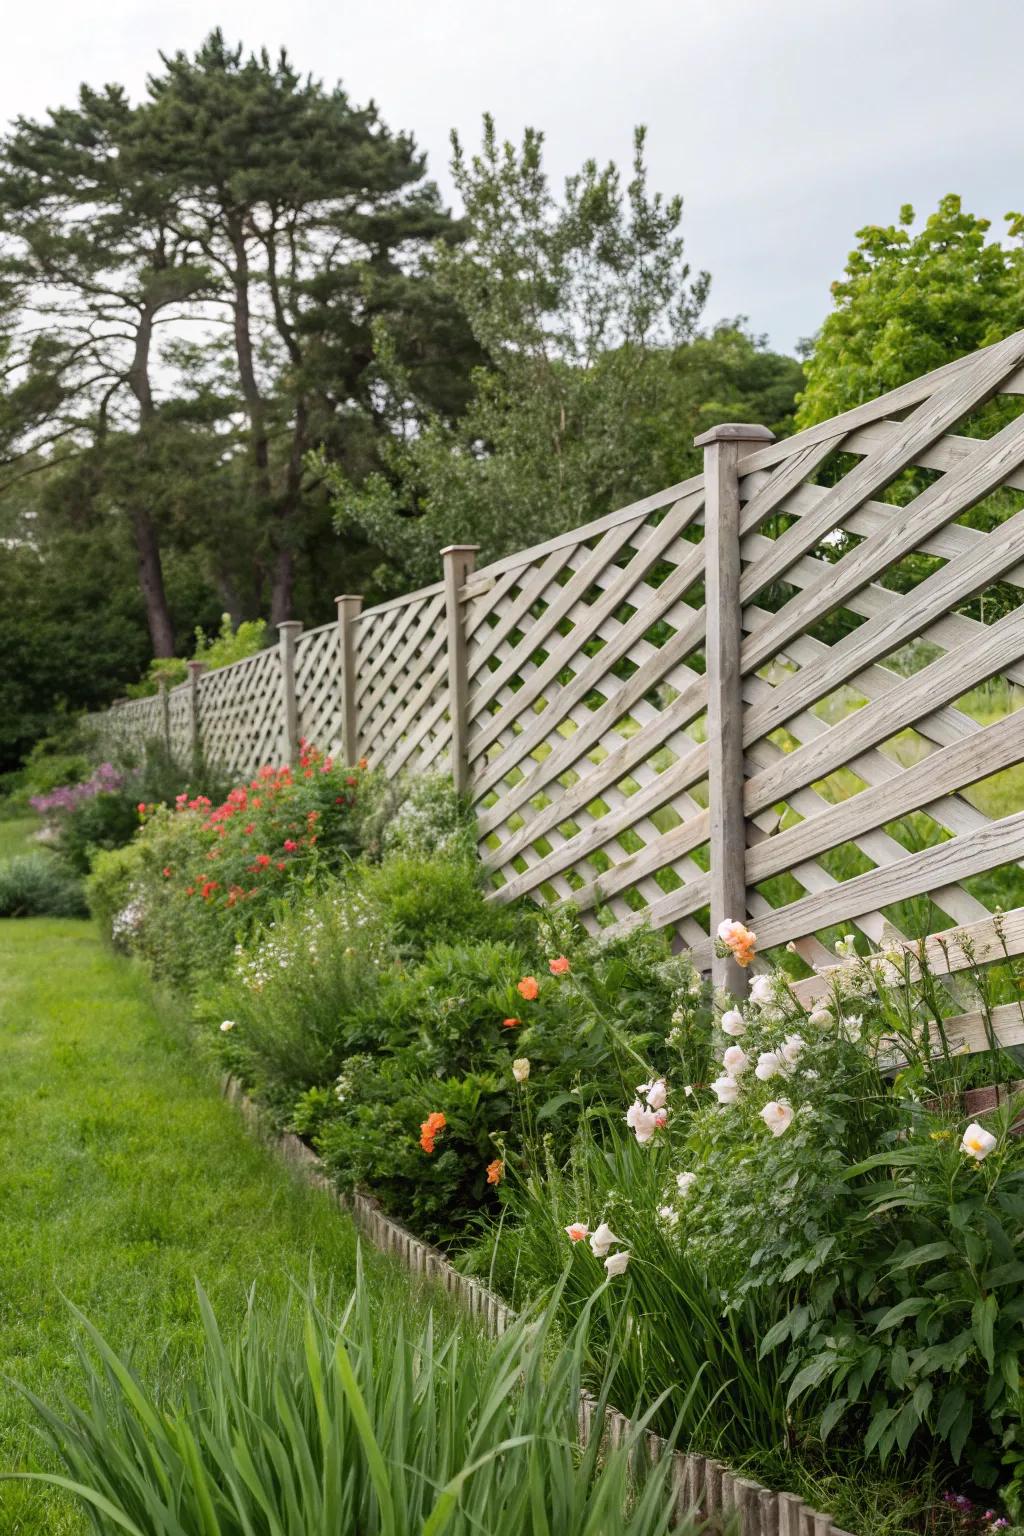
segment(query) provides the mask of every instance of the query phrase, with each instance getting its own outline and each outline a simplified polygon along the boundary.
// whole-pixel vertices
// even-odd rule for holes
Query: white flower
[[[590,1245],[596,1257],[603,1258],[608,1254],[612,1246],[621,1241],[612,1231],[607,1222],[602,1222],[590,1236]]]
[[[517,1058],[512,1063],[512,1072],[516,1082],[521,1085],[526,1082],[530,1075],[530,1063],[528,1058]]]
[[[723,1014],[720,1022],[723,1032],[732,1037],[739,1037],[744,1034],[746,1026],[742,1013],[737,1009],[731,1009]]]
[[[663,1205],[658,1208],[657,1213],[663,1224],[669,1228],[674,1228],[678,1221],[678,1212],[670,1205]]]
[[[735,1078],[726,1074],[721,1076],[711,1083],[711,1089],[715,1093],[720,1104],[732,1104],[737,1098],[739,1091],[739,1084]]]
[[[819,1007],[810,1013],[809,1018],[809,1023],[816,1027],[825,1027],[832,1023],[832,1015],[830,1009],[823,1007]]]
[[[791,1105],[785,1101],[769,1101],[761,1111],[761,1117],[774,1136],[778,1137],[786,1131],[793,1120],[794,1112]]]
[[[679,1195],[683,1198],[687,1198],[694,1185],[697,1183],[697,1174],[691,1171],[684,1171],[677,1174],[676,1180],[676,1184]]]
[[[730,1077],[738,1077],[746,1070],[750,1063],[750,1059],[740,1045],[733,1045],[726,1049],[723,1055],[723,1064]]]
[[[976,1122],[972,1122],[966,1129],[960,1145],[960,1150],[977,1161],[981,1161],[997,1146],[997,1138]]]
[[[851,1042],[856,1043],[861,1037],[863,1020],[862,1016],[856,1015],[850,1015],[844,1019],[847,1036]]]
[[[606,1270],[609,1278],[621,1275],[627,1269],[631,1256],[630,1252],[625,1250],[608,1256],[604,1261]]]
[[[650,1110],[638,1099],[630,1107],[625,1117],[626,1124],[633,1130],[639,1144],[646,1144],[653,1138],[655,1130],[664,1124],[663,1113]]]
[[[235,1021],[231,1020],[224,1020],[220,1025],[220,1031],[224,1033],[230,1032],[232,1030],[236,1027]]]
[[[760,1052],[755,1070],[755,1076],[762,1081],[766,1081],[783,1072],[783,1060],[777,1052]]]
[[[770,1003],[774,996],[774,984],[770,977],[763,975],[758,975],[753,978],[750,989],[750,997],[753,1002],[759,1005]]]
[[[812,1080],[817,1080],[819,1077],[819,1073],[813,1069],[804,1069],[802,1075],[805,1079]]]
[[[780,1047],[780,1054],[790,1067],[795,1064],[806,1043],[799,1034],[790,1034]]]
[[[637,1093],[646,1096],[647,1105],[650,1110],[656,1111],[666,1107],[668,1094],[665,1079],[657,1079],[637,1087]]]
[[[689,1097],[693,1096],[694,1091],[692,1085],[686,1085],[684,1088],[684,1096]]]

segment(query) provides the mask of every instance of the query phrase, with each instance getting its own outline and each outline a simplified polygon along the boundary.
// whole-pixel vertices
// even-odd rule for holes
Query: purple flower
[[[121,789],[126,781],[110,762],[103,762],[94,772],[90,779],[82,783],[60,786],[49,793],[30,797],[30,806],[42,816],[51,816],[71,812],[84,802],[102,793],[111,793]]]

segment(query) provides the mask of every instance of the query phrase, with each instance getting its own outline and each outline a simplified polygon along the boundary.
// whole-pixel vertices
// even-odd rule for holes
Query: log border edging
[[[347,1197],[338,1191],[317,1154],[294,1133],[274,1130],[258,1103],[247,1094],[238,1079],[228,1074],[220,1080],[224,1099],[238,1107],[248,1127],[311,1185],[326,1192],[380,1251],[397,1257],[411,1274],[439,1281],[472,1317],[480,1319],[488,1336],[499,1337],[516,1319],[516,1313],[486,1286],[457,1270],[437,1248],[419,1238],[383,1210],[374,1198],[359,1193]],[[834,1525],[830,1516],[816,1511],[793,1493],[773,1491],[703,1454],[669,1447],[668,1440],[647,1429],[641,1438],[652,1461],[670,1454],[672,1464],[670,1482],[675,1503],[672,1523],[677,1526],[694,1516],[720,1528],[730,1525],[738,1536],[850,1536]],[[585,1390],[581,1394],[579,1418],[581,1440],[586,1446],[598,1427],[615,1447],[634,1431],[634,1424],[616,1408],[606,1407],[603,1426],[596,1424],[597,1400]]]

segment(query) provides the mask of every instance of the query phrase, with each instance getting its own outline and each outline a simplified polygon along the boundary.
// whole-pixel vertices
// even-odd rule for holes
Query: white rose
[[[512,1072],[516,1082],[521,1085],[527,1081],[530,1075],[530,1063],[528,1058],[517,1058],[512,1063]]]
[[[960,1145],[960,1150],[977,1161],[981,1161],[997,1146],[997,1138],[976,1122],[972,1122],[966,1129]]]
[[[646,1096],[648,1108],[654,1111],[664,1108],[667,1103],[667,1086],[664,1079],[658,1079],[649,1083],[638,1086],[637,1093]]]
[[[827,1027],[832,1021],[832,1016],[831,1012],[828,1008],[820,1007],[811,1012],[809,1016],[809,1023],[816,1027]]]
[[[770,1051],[760,1053],[755,1070],[755,1076],[762,1081],[767,1081],[783,1071],[783,1061],[779,1054]]]
[[[726,1049],[723,1055],[723,1063],[728,1074],[733,1077],[738,1077],[746,1070],[750,1063],[750,1059],[739,1044]]]
[[[621,1251],[607,1257],[604,1262],[609,1278],[621,1275],[627,1269],[631,1256],[630,1251]]]
[[[720,1022],[723,1032],[732,1037],[739,1037],[744,1034],[746,1026],[742,1013],[736,1009],[732,1009],[723,1014]]]
[[[603,1258],[608,1254],[611,1247],[621,1241],[613,1232],[607,1222],[602,1222],[590,1236],[590,1245],[596,1257]]]
[[[655,1131],[664,1121],[660,1112],[649,1110],[638,1098],[630,1107],[625,1117],[626,1124],[633,1130],[639,1145],[647,1144],[653,1137]]]
[[[788,1065],[793,1066],[807,1043],[797,1034],[792,1034],[787,1037],[780,1048],[780,1053]]]
[[[716,1079],[710,1086],[712,1090],[716,1095],[719,1103],[725,1105],[734,1103],[739,1093],[739,1085],[735,1078],[725,1074]]]
[[[697,1183],[697,1174],[691,1171],[683,1171],[678,1174],[676,1178],[676,1184],[679,1195],[683,1198],[687,1198],[694,1185]]]
[[[226,1033],[231,1031],[237,1026],[234,1020],[224,1020],[220,1026],[220,1031]]]
[[[791,1105],[785,1101],[769,1101],[761,1111],[761,1117],[774,1136],[778,1137],[786,1131],[793,1120],[794,1112]]]
[[[774,984],[770,977],[763,975],[758,975],[753,978],[750,989],[750,997],[753,1002],[759,1005],[770,1003],[773,999],[775,991]]]

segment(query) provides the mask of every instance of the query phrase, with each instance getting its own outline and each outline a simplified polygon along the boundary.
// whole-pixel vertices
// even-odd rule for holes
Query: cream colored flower
[[[750,1059],[740,1045],[734,1045],[727,1048],[723,1055],[723,1064],[730,1077],[740,1077],[750,1064]]]
[[[746,1026],[742,1013],[737,1009],[731,1009],[723,1014],[720,1022],[723,1032],[732,1037],[737,1038],[745,1034]]]
[[[659,1207],[657,1213],[663,1224],[670,1229],[674,1228],[678,1222],[678,1213],[673,1206],[665,1204]]]
[[[809,1023],[814,1026],[821,1028],[826,1027],[832,1023],[832,1013],[827,1007],[818,1007],[811,1012],[809,1016]]]
[[[655,1111],[662,1109],[666,1106],[668,1097],[666,1081],[660,1078],[637,1087],[637,1093],[646,1097],[647,1106],[650,1110]]]
[[[959,1149],[978,1162],[982,1161],[997,1145],[997,1138],[976,1122],[972,1122],[966,1129]]]
[[[720,1104],[726,1105],[734,1103],[739,1093],[739,1084],[735,1078],[727,1074],[724,1074],[711,1083],[710,1087],[715,1094]]]
[[[794,1066],[806,1043],[799,1034],[790,1034],[780,1047],[780,1053],[786,1063],[790,1066]]]
[[[697,1181],[697,1174],[691,1171],[683,1171],[677,1174],[676,1181],[677,1191],[682,1198],[687,1198]]]
[[[761,1117],[774,1136],[778,1137],[784,1133],[792,1122],[794,1115],[793,1107],[787,1101],[769,1101],[761,1111]]]
[[[777,1052],[760,1052],[755,1070],[755,1076],[762,1081],[768,1081],[773,1077],[782,1073],[784,1069],[782,1058]]]
[[[612,1246],[622,1241],[613,1232],[607,1222],[602,1222],[590,1236],[590,1245],[596,1257],[603,1258],[608,1254]]]
[[[530,1075],[530,1063],[528,1058],[517,1058],[512,1063],[512,1072],[516,1082],[521,1085],[527,1081]]]
[[[759,975],[754,977],[751,983],[750,994],[751,1001],[759,1005],[770,1003],[774,999],[775,991],[772,979],[764,975]]]
[[[639,1144],[644,1145],[653,1138],[655,1130],[665,1123],[661,1113],[651,1110],[644,1105],[638,1098],[630,1107],[625,1116],[626,1123],[633,1131]]]
[[[610,1255],[603,1261],[609,1278],[621,1275],[627,1269],[631,1256],[629,1251],[624,1250]]]
[[[220,1030],[223,1034],[229,1032],[237,1026],[234,1020],[224,1020],[220,1026]]]

